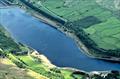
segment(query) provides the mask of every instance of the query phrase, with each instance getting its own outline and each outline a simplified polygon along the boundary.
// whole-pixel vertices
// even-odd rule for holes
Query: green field
[[[104,9],[101,5],[101,8],[98,3],[97,4],[96,0],[91,0],[93,1],[89,0],[74,0],[76,1],[72,0],[41,0],[35,1],[37,0],[31,0],[31,3],[39,8],[42,4],[44,7],[45,8],[46,8],[53,13],[62,17],[70,21],[74,21],[80,19],[81,19],[87,16],[91,16],[93,15],[103,21],[112,16],[111,12],[108,10],[107,11],[105,7]]]
[[[46,66],[40,59],[32,57],[33,56],[29,56],[25,55],[27,56],[16,56],[25,63],[26,63],[26,64],[28,67],[30,69],[45,76],[52,79],[59,79],[57,78],[62,79],[73,79],[75,78],[71,76],[73,72],[72,70],[62,69],[57,68],[53,67],[54,68],[49,68],[49,66]],[[79,74],[77,75],[81,78],[78,79],[82,79],[84,76]]]
[[[90,38],[95,41],[96,45],[97,43],[100,48],[109,49],[120,49],[120,21],[118,19],[114,18],[109,18],[107,21],[99,24],[97,24],[88,28],[84,29],[86,33],[88,33]]]
[[[0,79],[48,79],[43,76],[33,71],[28,69],[23,69],[25,70],[18,68],[20,67],[18,67],[12,62],[8,59],[6,58],[0,58]]]

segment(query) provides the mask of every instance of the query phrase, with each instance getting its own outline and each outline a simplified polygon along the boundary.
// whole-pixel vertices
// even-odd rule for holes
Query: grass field
[[[21,69],[18,67],[12,62],[8,59],[6,58],[0,58],[0,79],[48,79],[46,78],[43,76],[42,76],[39,74],[31,70],[27,69]]]
[[[99,24],[97,24],[86,29],[84,29],[86,33],[88,33],[90,38],[95,41],[95,42],[100,48],[109,49],[120,49],[120,21],[118,19],[114,18],[109,18],[107,21]]]
[[[71,76],[74,71],[67,69],[61,69],[53,67],[51,68],[47,66],[40,60],[30,56],[16,56],[18,57],[28,65],[30,69],[36,72],[48,77],[49,78],[56,79],[60,78],[58,79],[76,79],[72,76]],[[85,75],[77,74],[78,77],[79,75],[79,79],[82,79],[84,76]],[[49,76],[47,75],[48,73],[49,71]],[[62,76],[64,77],[59,77]]]
[[[25,55],[27,56],[18,56],[16,57],[21,58],[19,59],[23,61],[29,66],[27,67],[34,71],[48,77],[48,78],[57,79],[57,78],[62,79],[75,79],[70,75],[74,72],[71,70],[62,69],[52,68],[47,67],[49,66],[44,65],[44,63],[40,60],[30,56]],[[82,79],[83,76],[81,75],[78,76],[82,78],[79,79]],[[49,72],[49,76],[47,75]],[[59,76],[63,76],[63,78],[61,77]]]
[[[73,76],[73,71],[65,69],[61,69],[62,74],[65,76],[65,79],[84,79],[85,76],[79,74],[75,74],[73,78],[72,74]]]
[[[38,8],[42,5],[46,8],[53,13],[62,17],[70,21],[74,21],[85,17],[87,16],[91,16],[93,15],[103,21],[112,16],[111,12],[109,10],[105,10],[107,9],[102,7],[102,5],[100,8],[99,4],[96,3],[96,0],[91,0],[93,1],[87,0],[74,0],[76,1],[72,0],[61,0],[63,1],[59,0],[46,0],[42,1],[42,0],[40,1],[32,0],[33,4],[36,4],[34,5],[38,7]]]
[[[19,58],[23,61],[28,65],[28,67],[32,68],[33,70],[37,70],[39,73],[39,71],[42,72],[38,69],[43,69],[43,71],[48,70],[47,68],[43,68],[45,67],[40,60],[33,58],[30,56],[26,56],[28,55],[24,56],[18,56],[18,58]]]
[[[110,10],[116,11],[120,10],[120,5],[119,7],[120,3],[120,0],[96,0],[96,1],[99,5],[104,7]],[[107,6],[106,4],[107,2]]]
[[[36,72],[49,78],[57,79],[60,78],[58,79],[63,79],[64,77],[61,73],[57,73],[53,71],[51,71],[49,67],[43,64],[40,59],[29,56],[25,55],[27,56],[16,56],[26,64],[28,68]]]

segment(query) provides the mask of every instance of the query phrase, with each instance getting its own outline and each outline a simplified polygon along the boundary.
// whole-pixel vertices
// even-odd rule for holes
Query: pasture
[[[103,21],[104,21],[112,16],[112,13],[108,10],[107,10],[104,8],[100,6],[96,3],[96,0],[91,0],[93,1],[89,0],[75,0],[77,1],[71,0],[61,0],[63,1],[59,0],[44,0],[46,1],[42,1],[41,4],[50,11],[55,14],[61,16],[61,17],[66,19],[70,21],[75,21],[79,19],[81,19],[87,16],[91,16],[93,15]],[[37,5],[35,6],[40,6],[38,5]],[[35,0],[31,0],[33,1]]]
[[[112,18],[109,19],[105,22],[95,25],[92,26],[88,28],[84,29],[84,30],[88,35],[89,33],[89,37],[101,48],[108,49],[120,49],[120,21],[117,19],[112,17]]]

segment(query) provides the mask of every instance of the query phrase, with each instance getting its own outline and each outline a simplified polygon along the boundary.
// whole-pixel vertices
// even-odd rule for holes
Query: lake
[[[120,64],[116,63],[113,63],[101,60],[94,59],[90,58],[85,55],[81,51],[77,46],[74,40],[67,36],[63,33],[53,28],[53,27],[42,22],[38,19],[25,12],[25,11],[17,7],[15,8],[9,7],[11,8],[1,9],[0,10],[0,24],[2,24],[11,34],[14,39],[31,47],[35,49],[46,56],[51,62],[57,66],[62,67],[71,67],[76,68],[82,70],[89,71],[93,71],[102,70],[100,71],[107,70],[120,70]]]

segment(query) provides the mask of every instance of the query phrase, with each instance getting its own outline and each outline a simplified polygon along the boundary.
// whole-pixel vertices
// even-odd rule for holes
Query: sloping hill
[[[50,11],[55,14],[70,21],[74,21],[80,19],[81,19],[87,16],[93,16],[93,15],[102,20],[105,20],[111,17],[112,15],[112,14],[109,10],[115,11],[119,11],[120,9],[120,1],[118,0],[61,0],[63,1],[59,0],[36,0],[38,1],[34,0],[30,0],[32,1],[27,1],[40,9],[42,9],[42,7],[46,8],[45,11],[47,10]]]
[[[31,70],[27,69],[22,69],[16,66],[14,63],[9,60],[10,59],[0,57],[0,79],[48,79],[35,72]]]

